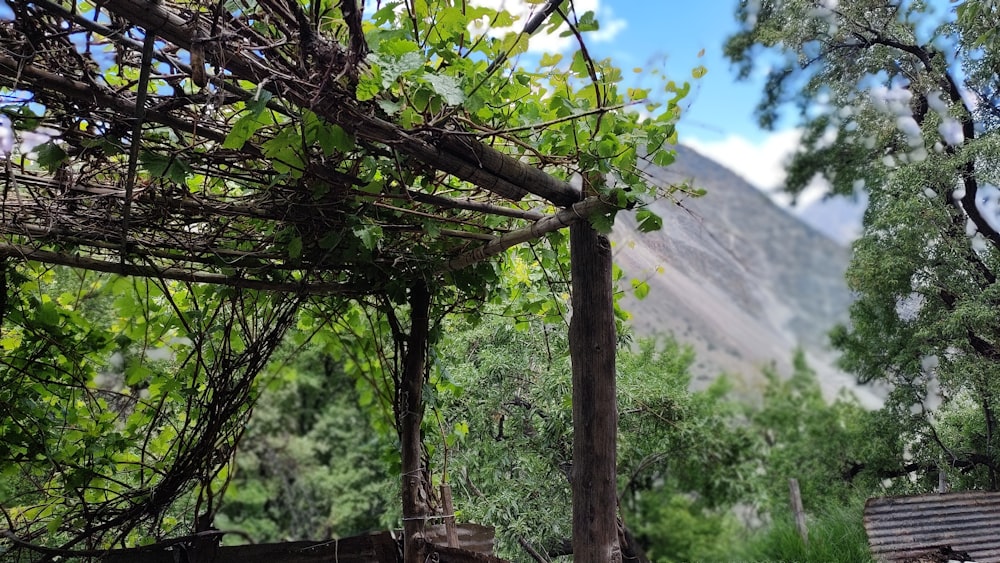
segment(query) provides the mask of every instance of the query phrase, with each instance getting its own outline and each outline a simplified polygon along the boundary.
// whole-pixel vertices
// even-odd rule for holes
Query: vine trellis
[[[577,383],[605,387],[595,398],[613,403],[613,321],[610,315],[610,252],[589,224],[605,225],[614,213],[677,189],[655,184],[644,172],[644,159],[666,165],[683,88],[668,83],[673,99],[663,107],[645,100],[646,92],[618,93],[620,73],[608,63],[591,60],[581,37],[593,18],[577,18],[569,1],[544,2],[521,29],[504,37],[472,34],[470,24],[481,14],[498,26],[505,16],[464,2],[377,2],[375,14],[364,15],[355,0],[302,2],[295,0],[10,0],[14,19],[0,23],[0,86],[12,133],[21,138],[21,149],[6,155],[0,215],[0,256],[125,275],[290,294],[351,298],[386,294],[426,316],[427,285],[487,286],[495,276],[489,259],[512,247],[573,224],[574,252],[591,253],[582,263],[608,282],[584,288],[595,314],[580,315],[612,326],[577,328],[580,354],[612,355],[610,361],[573,361],[604,372]],[[532,34],[544,26],[567,25],[579,48],[570,66],[532,74],[511,63]],[[423,373],[426,333],[413,318],[410,333],[398,335],[406,354],[404,381],[412,385]],[[240,382],[254,375],[281,337],[265,329],[260,340],[246,343],[254,358]],[[518,88],[552,112],[518,115],[510,89]],[[578,497],[593,497],[585,509],[614,515],[614,496],[599,501],[581,487]],[[615,446],[591,441],[580,431],[581,457]],[[421,412],[418,384],[407,397],[406,413]],[[581,528],[577,554],[600,538]],[[646,118],[623,108],[639,102],[647,104]],[[404,443],[403,468],[420,463],[418,448],[408,461]],[[612,339],[599,345],[588,339],[609,329]],[[403,442],[420,439],[418,418]],[[659,222],[647,213],[642,223],[653,229]],[[581,413],[607,426],[615,420]]]

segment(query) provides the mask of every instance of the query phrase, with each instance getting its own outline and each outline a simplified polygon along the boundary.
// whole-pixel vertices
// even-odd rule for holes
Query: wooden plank
[[[344,563],[396,563],[396,543],[387,532],[321,542],[307,541],[222,547],[217,548],[212,559],[213,563],[245,563],[255,561],[265,561],[279,563],[319,563],[333,561]],[[169,546],[156,548],[143,547],[110,551],[105,555],[96,559],[102,563],[172,563],[198,560],[197,554],[191,547],[191,543],[180,542]]]

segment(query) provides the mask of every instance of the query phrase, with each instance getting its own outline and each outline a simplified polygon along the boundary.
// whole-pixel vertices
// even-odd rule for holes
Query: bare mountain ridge
[[[677,161],[668,168],[651,167],[647,170],[666,183],[685,182],[708,191],[706,197],[685,199],[678,205],[670,201],[657,201],[651,206],[664,220],[663,230],[651,233],[638,233],[633,215],[622,214],[614,233],[616,263],[624,270],[627,279],[638,278],[650,284],[649,297],[640,301],[628,294],[622,305],[633,314],[632,324],[637,335],[673,334],[683,343],[693,345],[698,356],[694,375],[702,384],[725,371],[752,390],[759,384],[762,367],[773,363],[780,372],[788,373],[794,349],[801,345],[830,397],[843,387],[851,388],[866,404],[875,405],[878,399],[867,389],[855,389],[853,378],[837,369],[827,334],[835,324],[846,321],[851,296],[844,279],[850,251],[779,207],[735,173],[688,147],[677,147]]]

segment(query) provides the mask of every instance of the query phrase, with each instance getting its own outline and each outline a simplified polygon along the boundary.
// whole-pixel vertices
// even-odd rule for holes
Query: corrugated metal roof
[[[972,491],[914,496],[874,498],[867,501],[864,513],[864,523],[873,555],[879,561],[902,561],[933,548],[948,546],[957,551],[967,552],[977,563],[1000,562],[1000,492]]]

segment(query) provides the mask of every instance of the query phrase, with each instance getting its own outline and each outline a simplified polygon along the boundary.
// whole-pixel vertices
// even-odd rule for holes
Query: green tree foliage
[[[619,438],[620,493],[624,521],[652,561],[674,561],[804,557],[814,561],[838,553],[865,553],[864,535],[858,535],[856,514],[866,495],[883,491],[855,461],[861,458],[872,464],[880,452],[891,460],[893,452],[868,434],[885,413],[867,413],[846,395],[829,404],[823,399],[817,377],[799,354],[789,380],[770,372],[758,405],[731,403],[724,380],[702,392],[688,392],[692,352],[669,339],[660,342],[644,341],[619,353],[621,432]],[[520,541],[553,555],[567,549],[571,459],[570,394],[565,332],[540,321],[545,315],[526,315],[521,321],[494,314],[487,308],[482,322],[472,325],[460,317],[444,322],[441,339],[432,352],[433,370],[425,392],[431,409],[423,427],[435,482],[451,484],[459,520],[496,525],[502,554],[514,560],[529,560]],[[372,394],[371,366],[359,366],[333,341],[352,338],[349,322],[368,323],[357,309],[342,315],[337,329],[318,331],[309,344],[311,351],[273,369],[243,440],[218,527],[247,533],[253,540],[340,537],[373,528],[399,527],[396,433],[391,420]],[[799,479],[813,536],[827,548],[818,551],[801,545],[789,520],[787,478]],[[748,531],[731,510],[738,503],[768,524],[761,530]],[[293,331],[292,343],[305,337]],[[226,541],[245,540],[231,534]]]
[[[428,428],[428,442],[432,444],[439,478],[446,476],[456,492],[456,506],[462,518],[496,526],[502,555],[520,560],[526,557],[520,543],[525,541],[540,551],[562,553],[570,536],[569,481],[572,475],[571,391],[565,330],[533,321],[521,331],[501,319],[470,328],[459,322],[448,326],[451,337],[438,348],[435,376],[437,415],[429,417],[438,437]],[[658,539],[654,532],[640,523],[663,516],[658,504],[644,499],[669,499],[679,493],[691,494],[699,506],[683,510],[701,515],[702,507],[727,506],[748,492],[754,447],[751,435],[735,423],[734,408],[723,399],[725,384],[701,393],[688,392],[693,354],[670,339],[661,343],[643,342],[636,351],[621,350],[619,368],[619,489],[627,525],[635,518],[641,544]],[[695,535],[710,535],[714,523]]]
[[[830,404],[823,396],[819,381],[800,350],[795,354],[791,378],[782,379],[773,370],[765,370],[766,383],[760,408],[749,408],[747,416],[750,426],[763,443],[761,458],[763,478],[758,481],[760,487],[756,499],[768,513],[782,513],[789,504],[788,479],[798,479],[806,511],[817,510],[825,507],[846,505],[856,497],[859,489],[866,493],[872,484],[855,482],[855,464],[863,455],[863,444],[869,439],[870,415],[850,395],[842,394]]]
[[[764,371],[766,383],[759,403],[744,405],[745,421],[757,441],[754,458],[759,464],[751,479],[753,491],[744,509],[752,507],[763,525],[759,528],[730,530],[724,559],[799,561],[870,561],[867,537],[862,526],[861,512],[867,497],[888,492],[874,467],[898,469],[898,452],[887,442],[897,435],[885,430],[873,432],[884,420],[899,421],[883,412],[866,412],[849,393],[843,392],[830,403],[824,397],[816,374],[807,364],[800,350],[793,358],[793,372],[789,378],[781,378],[772,368]],[[791,478],[797,479],[806,513],[810,540],[807,545],[802,540],[792,518],[789,484]]]
[[[728,509],[714,511],[706,508],[690,495],[674,493],[664,490],[658,490],[641,495],[629,515],[629,522],[650,560],[659,563],[698,561],[724,561],[734,559],[734,545],[739,539],[742,529],[733,514]]]
[[[372,415],[361,407],[354,381],[319,347],[295,354],[293,359],[275,366],[262,377],[264,388],[236,455],[236,464],[216,526],[224,530],[242,532],[245,536],[233,540],[244,541],[248,537],[258,542],[315,539],[352,536],[382,527],[386,522],[385,513],[398,514],[398,508],[394,506],[394,476],[385,460],[393,444],[371,426]]]
[[[0,273],[4,281],[3,358],[0,364],[0,413],[0,472],[4,476],[0,506],[6,523],[22,542],[39,541],[68,548],[99,536],[117,541],[149,541],[195,526],[195,517],[214,510],[217,495],[228,480],[228,461],[251,409],[254,377],[268,360],[275,342],[291,322],[295,302],[285,298],[241,300],[242,293],[225,288],[124,279],[68,269],[6,263]]]
[[[883,419],[872,427],[896,458],[892,468],[883,455],[867,467],[892,477],[916,471],[927,487],[940,467],[963,474],[962,486],[1000,488],[997,421],[1000,332],[996,314],[1000,249],[1000,218],[995,209],[1000,105],[997,98],[996,6],[973,0],[954,5],[919,1],[818,2],[809,0],[747,1],[738,8],[743,30],[728,40],[727,52],[746,77],[761,60],[771,65],[765,95],[759,109],[762,123],[771,127],[785,102],[798,106],[804,140],[789,165],[788,190],[799,194],[817,174],[829,180],[833,194],[867,193],[869,202],[861,238],[856,243],[847,281],[858,296],[851,310],[851,326],[836,330],[833,343],[843,352],[843,365],[864,381],[880,381],[891,385]]]

